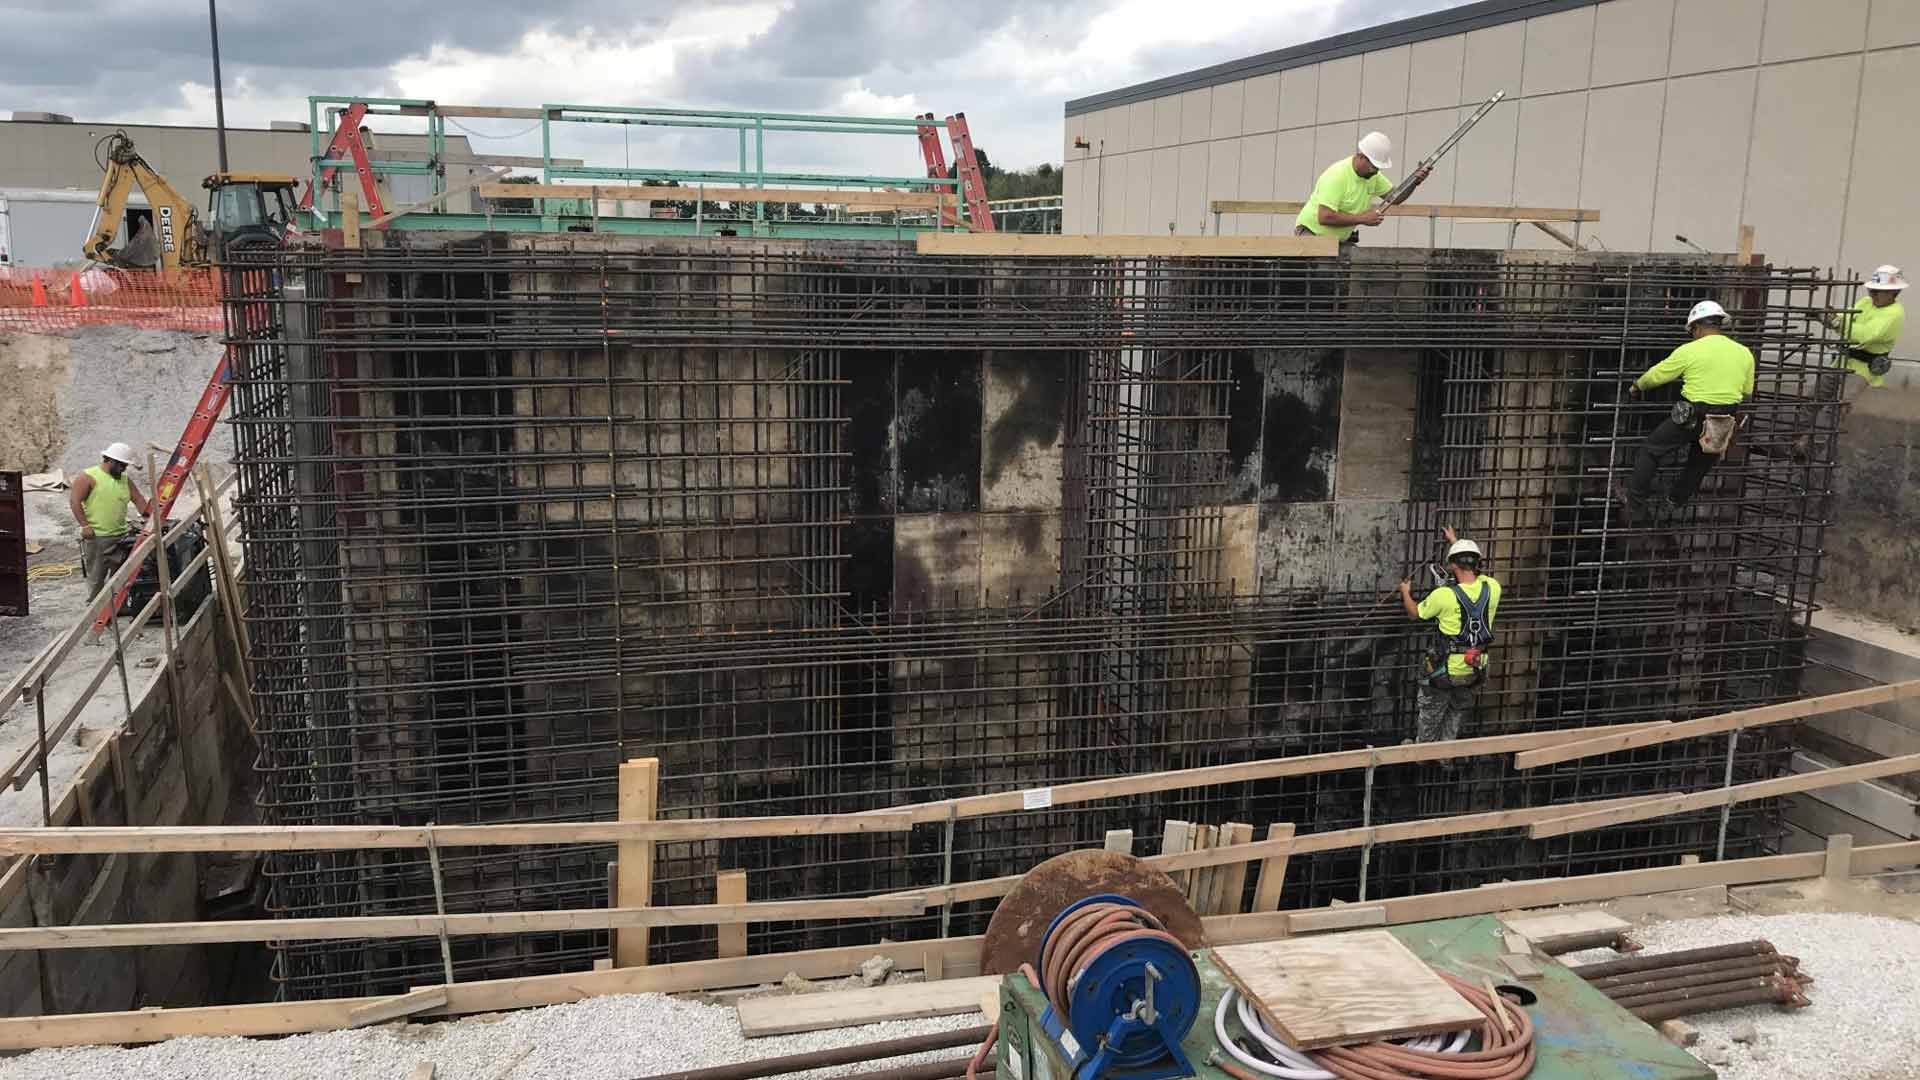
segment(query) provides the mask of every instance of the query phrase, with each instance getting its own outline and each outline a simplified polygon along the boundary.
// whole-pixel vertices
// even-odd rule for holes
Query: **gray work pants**
[[[120,546],[123,536],[97,536],[91,539],[82,537],[80,541],[83,567],[87,579],[89,597],[96,595],[108,577],[118,570],[125,560],[126,553]]]
[[[1450,741],[1459,737],[1463,722],[1473,705],[1476,683],[1456,685],[1449,676],[1447,685],[1436,686],[1424,679],[1419,683],[1417,695],[1417,719],[1416,742]]]

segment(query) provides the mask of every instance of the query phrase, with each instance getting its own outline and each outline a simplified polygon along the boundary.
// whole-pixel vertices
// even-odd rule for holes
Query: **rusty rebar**
[[[1754,941],[1657,954],[1643,954],[1632,957],[1569,968],[1573,973],[1587,980],[1627,973],[1737,957],[1778,955],[1775,946],[1763,940]]]

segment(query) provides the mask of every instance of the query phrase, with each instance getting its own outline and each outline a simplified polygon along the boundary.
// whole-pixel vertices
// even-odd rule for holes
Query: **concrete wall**
[[[124,730],[99,741],[98,749],[54,809],[54,826],[224,824],[251,809],[248,782],[254,750],[246,725],[221,685],[221,673],[236,655],[215,602],[207,602],[182,631],[176,652],[181,700],[176,700],[166,678],[156,678]],[[239,889],[248,878],[245,860],[197,854],[108,855],[15,858],[0,877],[0,926],[19,927],[207,919],[210,894]],[[228,950],[183,946],[0,953],[0,1013],[26,1015],[203,1004],[224,998]]]
[[[1903,841],[1920,837],[1920,776],[1909,774],[1876,781],[1849,784],[1787,797],[1783,851],[1823,849],[1828,834],[1849,833],[1857,845]],[[1815,631],[1808,645],[1808,657],[1817,663],[1807,669],[1804,688],[1809,695],[1842,692],[1877,683],[1890,683],[1920,678],[1920,639],[1882,625],[1824,611],[1815,617]],[[1797,725],[1793,771],[1799,772],[1920,753],[1920,702],[1905,700],[1809,718]]]
[[[1908,628],[1920,627],[1920,582],[1914,571],[1920,563],[1920,364],[1899,361],[1882,389],[1859,388],[1838,443],[1838,465],[1832,523],[1826,535],[1825,577],[1819,596],[1825,603]]]
[[[1742,222],[1756,226],[1759,249],[1780,263],[1868,268],[1883,262],[1920,266],[1920,222],[1888,186],[1920,165],[1920,147],[1901,135],[1901,114],[1920,78],[1920,5],[1908,0],[1608,0],[1593,5],[1070,115],[1064,123],[1066,233],[1212,233],[1211,199],[1304,199],[1320,169],[1351,151],[1359,133],[1377,128],[1395,139],[1397,164],[1407,165],[1436,146],[1476,104],[1500,88],[1510,95],[1434,173],[1417,197],[1425,202],[1585,207],[1604,215],[1585,231],[1615,250],[1678,251],[1677,232],[1714,251],[1732,251]],[[1441,222],[1431,241],[1436,246],[1506,246],[1505,224]],[[1429,244],[1426,223],[1391,223],[1363,234],[1366,244]],[[1292,219],[1224,215],[1219,231],[1230,235],[1290,233]],[[1555,248],[1556,242],[1530,227],[1518,235],[1519,246]]]

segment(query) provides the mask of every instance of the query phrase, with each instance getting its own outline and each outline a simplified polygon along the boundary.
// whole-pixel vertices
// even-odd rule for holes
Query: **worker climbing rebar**
[[[1898,295],[1908,286],[1900,267],[1882,264],[1861,286],[1867,292],[1846,312],[1827,316],[1827,323],[1845,335],[1846,350],[1831,369],[1822,372],[1815,385],[1815,403],[1800,407],[1800,422],[1807,430],[1794,439],[1793,455],[1804,460],[1811,455],[1812,436],[1822,408],[1833,408],[1848,401],[1861,384],[1871,389],[1883,386],[1892,361],[1891,354],[1904,328],[1904,310]],[[1850,380],[1849,375],[1860,375],[1861,383]],[[1833,426],[1837,430],[1840,421],[1836,415]]]
[[[1729,448],[1738,419],[1739,405],[1753,395],[1756,363],[1750,350],[1724,333],[1727,314],[1720,304],[1706,299],[1694,305],[1686,320],[1691,339],[1634,381],[1627,390],[1632,398],[1678,379],[1682,381],[1681,392],[1670,413],[1639,447],[1624,495],[1628,526],[1659,524],[1689,503],[1703,479]],[[1665,496],[1655,493],[1655,480],[1661,461],[1685,447],[1687,457]]]
[[[1411,580],[1403,580],[1399,586],[1403,607],[1410,619],[1436,622],[1437,635],[1424,652],[1422,676],[1418,685],[1416,742],[1446,741],[1458,738],[1463,721],[1471,709],[1477,687],[1484,681],[1501,592],[1499,580],[1480,572],[1483,553],[1475,541],[1459,538],[1451,526],[1441,530],[1449,544],[1446,559],[1451,580],[1439,584],[1420,602],[1413,600]]]

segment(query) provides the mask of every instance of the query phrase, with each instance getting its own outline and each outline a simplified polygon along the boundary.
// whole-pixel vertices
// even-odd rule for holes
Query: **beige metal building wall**
[[[1426,39],[1317,61],[1313,45],[1192,74],[1158,97],[1124,91],[1068,103],[1065,132],[1065,232],[1210,234],[1210,199],[1305,199],[1317,174],[1372,128],[1391,135],[1402,166],[1430,150],[1479,102],[1500,88],[1510,95],[1434,173],[1419,201],[1586,207],[1604,215],[1587,233],[1614,250],[1681,251],[1676,232],[1714,250],[1733,250],[1740,222],[1755,225],[1759,249],[1779,262],[1861,268],[1889,261],[1920,270],[1920,210],[1910,190],[1920,159],[1910,120],[1920,99],[1920,0],[1617,0],[1572,4],[1502,0],[1377,28],[1378,38]],[[1442,222],[1433,242],[1443,246],[1505,246],[1506,225]],[[1426,222],[1392,222],[1364,233],[1365,244],[1427,244]],[[1225,234],[1291,232],[1292,220],[1232,215],[1220,221]],[[1550,238],[1528,227],[1517,238],[1524,247],[1556,247]],[[1449,17],[1492,24],[1446,35]]]

